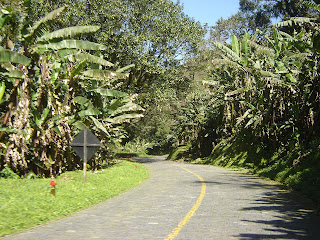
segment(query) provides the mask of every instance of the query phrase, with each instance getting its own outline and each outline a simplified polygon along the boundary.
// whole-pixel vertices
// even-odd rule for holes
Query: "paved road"
[[[320,239],[319,230],[320,226],[319,217],[314,216],[309,209],[301,206],[289,192],[279,189],[276,185],[269,181],[262,180],[258,178],[212,166],[195,165],[169,162],[162,157],[151,159],[144,159],[140,160],[151,172],[151,178],[135,188],[116,197],[57,221],[53,221],[44,226],[37,227],[20,234],[8,236],[0,239],[46,240],[97,239],[145,240],[165,239],[189,213],[184,226],[174,239],[208,240],[213,239],[221,240],[230,239]],[[190,211],[194,206],[198,207],[194,215],[190,217]]]

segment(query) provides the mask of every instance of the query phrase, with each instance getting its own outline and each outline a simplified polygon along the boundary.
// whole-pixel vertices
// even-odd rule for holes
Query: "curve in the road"
[[[201,204],[202,201],[205,195],[206,189],[206,185],[202,177],[195,173],[183,167],[173,164],[175,166],[179,167],[192,174],[196,176],[201,182],[201,186],[202,186],[200,195],[199,196],[196,202],[191,209],[179,224],[173,230],[167,237],[165,240],[173,240],[179,233],[185,224],[187,224],[194,214]]]

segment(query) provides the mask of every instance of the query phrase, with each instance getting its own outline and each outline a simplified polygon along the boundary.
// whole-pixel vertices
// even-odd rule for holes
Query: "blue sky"
[[[217,20],[222,17],[225,19],[238,12],[239,6],[239,0],[183,0],[179,0],[184,6],[184,11],[189,17],[193,17],[195,20],[199,21],[203,24],[208,23],[210,27],[215,24]],[[172,1],[177,2],[177,0]]]

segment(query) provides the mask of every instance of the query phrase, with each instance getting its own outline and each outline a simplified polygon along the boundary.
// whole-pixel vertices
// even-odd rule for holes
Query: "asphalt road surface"
[[[19,234],[6,236],[0,239],[47,240],[91,239],[130,240],[180,239],[201,240],[218,239],[216,240],[233,239],[320,239],[320,217],[314,214],[306,202],[302,203],[296,196],[281,188],[274,183],[249,175],[212,166],[187,164],[164,161],[164,157],[156,157],[137,160],[150,170],[150,178],[138,186],[116,197],[62,219],[51,222],[43,226],[36,227]]]

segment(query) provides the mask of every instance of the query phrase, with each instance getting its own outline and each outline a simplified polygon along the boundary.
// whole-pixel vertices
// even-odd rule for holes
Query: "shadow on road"
[[[262,197],[251,202],[252,206],[243,208],[240,211],[255,211],[259,214],[263,213],[262,216],[270,214],[276,214],[276,220],[268,220],[264,219],[252,221],[252,220],[243,219],[242,222],[251,222],[259,224],[263,224],[265,229],[274,233],[266,235],[247,233],[241,233],[235,237],[245,240],[256,239],[309,239],[320,240],[320,216],[316,216],[314,212],[309,207],[303,208],[297,200],[293,199],[294,197],[291,193],[279,191],[277,192],[272,192],[268,192]]]

